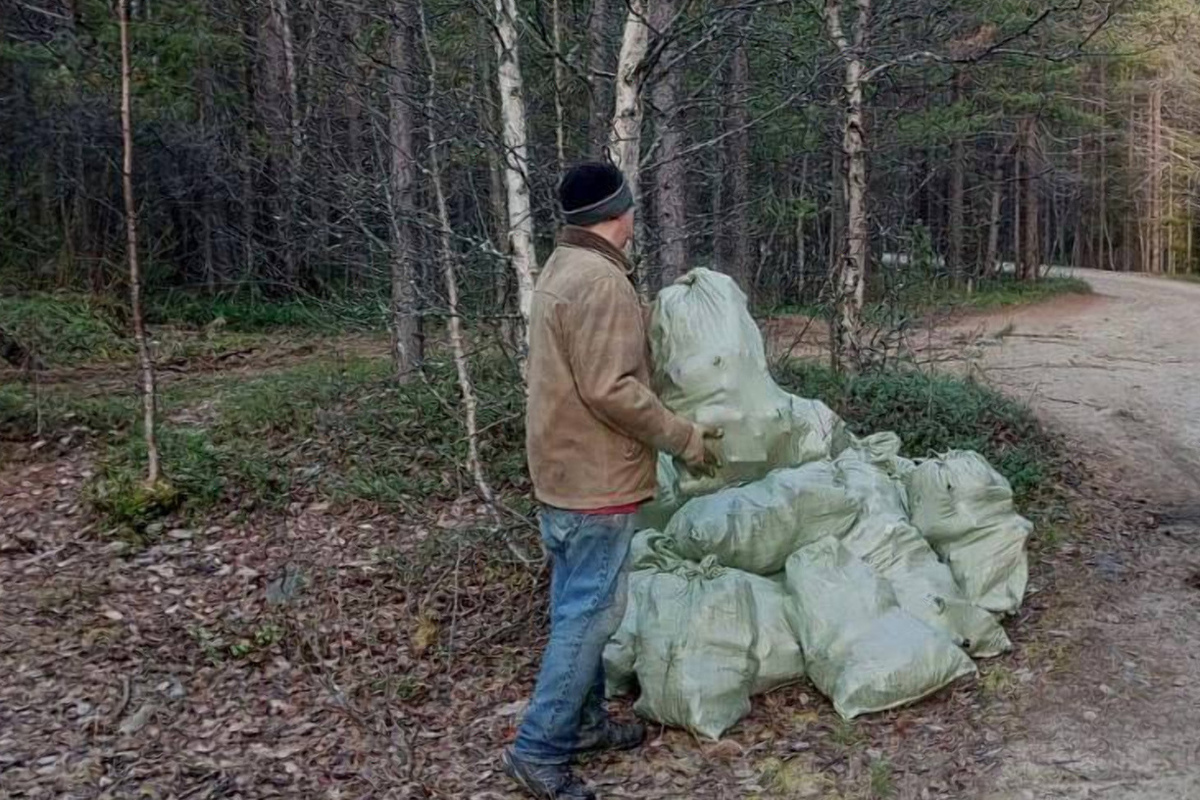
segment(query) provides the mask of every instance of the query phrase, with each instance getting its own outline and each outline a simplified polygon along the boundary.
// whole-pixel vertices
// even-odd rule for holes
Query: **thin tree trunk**
[[[201,247],[204,283],[207,291],[210,295],[215,293],[216,283],[216,269],[214,257],[212,220],[214,215],[212,196],[213,188],[206,183],[199,187],[201,195],[200,209],[201,223]],[[198,74],[200,84],[199,123],[201,140],[207,144],[209,136],[209,126],[213,108],[212,72],[205,53],[201,58]]]
[[[565,80],[563,60],[564,56],[562,48],[562,27],[560,7],[560,0],[552,0],[552,32],[554,51],[553,75],[554,81],[554,94],[556,121],[556,150],[558,170],[561,175],[566,169],[565,121],[564,104]]]
[[[495,26],[498,80],[502,118],[502,135],[505,152],[505,178],[508,206],[508,237],[512,265],[517,279],[518,305],[523,324],[521,337],[525,347],[519,357],[523,371],[528,340],[528,324],[536,273],[533,221],[529,187],[529,164],[523,77],[520,68],[516,0],[495,0],[496,22]]]
[[[1108,179],[1107,89],[1107,64],[1102,61],[1099,65],[1100,79],[1099,86],[1100,104],[1099,115],[1100,129],[1098,146],[1099,150],[1098,196],[1097,201],[1099,220],[1099,234],[1098,249],[1101,269],[1115,270],[1115,261],[1111,231],[1109,223],[1107,191]]]
[[[659,165],[654,175],[654,206],[659,247],[658,260],[660,266],[659,285],[669,285],[687,269],[687,242],[684,228],[687,202],[686,165],[680,154],[683,145],[682,112],[677,106],[682,84],[682,69],[671,69],[655,83],[652,99],[658,115],[656,123],[659,140]],[[660,0],[655,5],[652,25],[661,36],[677,10],[677,0]],[[663,60],[668,61],[673,50],[668,47]]]
[[[864,303],[867,254],[866,180],[865,133],[863,110],[864,65],[861,59],[870,22],[870,0],[856,0],[857,12],[852,47],[845,34],[841,20],[842,0],[825,0],[825,16],[830,36],[845,60],[844,78],[842,87],[844,108],[842,148],[842,178],[846,207],[846,228],[835,284],[835,311],[833,317],[833,343],[832,356],[835,367],[859,366],[862,354],[860,350],[861,312]]]
[[[611,93],[607,78],[602,74],[607,72],[609,59],[606,34],[610,13],[610,0],[592,0],[588,26],[588,51],[587,79],[589,94],[588,146],[593,157],[598,157],[608,144],[611,127],[610,110],[612,106],[610,99]]]
[[[727,123],[732,134],[728,139],[729,149],[730,189],[731,255],[730,272],[747,295],[753,300],[756,288],[751,279],[751,237],[749,219],[749,136],[748,113],[749,65],[745,38],[740,35],[731,58]]]
[[[1074,215],[1074,222],[1072,240],[1072,255],[1070,262],[1072,266],[1094,266],[1091,261],[1090,255],[1086,250],[1087,237],[1084,236],[1083,222],[1089,199],[1086,192],[1085,149],[1086,136],[1081,134],[1077,150],[1076,169],[1077,182],[1080,188],[1078,197],[1073,207]]]
[[[1022,138],[1019,132],[1014,145],[1013,166],[1013,180],[1011,192],[1012,238],[1012,254],[1013,274],[1016,279],[1021,279],[1022,221],[1022,159],[1021,146]]]
[[[948,266],[952,281],[957,285],[963,283],[965,270],[964,259],[965,245],[964,240],[965,208],[965,161],[964,144],[961,138],[956,138],[952,145],[952,160],[950,178],[948,234]]]
[[[830,188],[831,200],[829,208],[829,224],[827,244],[827,259],[831,275],[837,275],[839,268],[839,249],[843,243],[845,201],[844,194],[844,182],[841,147],[831,151],[830,169]]]
[[[797,303],[803,303],[806,289],[807,271],[807,251],[805,210],[808,191],[808,179],[809,157],[806,153],[802,158],[801,174],[798,200],[799,209],[796,215],[795,229],[797,268],[798,272],[797,281]]]
[[[415,65],[411,0],[391,0],[390,73],[388,85],[390,165],[389,178],[389,208],[393,238],[391,264],[391,305],[393,354],[398,380],[402,383],[410,379],[423,363],[423,340],[418,305],[415,233],[413,228],[415,163],[413,144],[412,97],[411,78]]]
[[[1191,273],[1195,271],[1194,250],[1194,240],[1195,222],[1192,203],[1195,197],[1194,188],[1190,193],[1187,217],[1187,261],[1185,267],[1185,272]],[[1191,178],[1189,178],[1189,185],[1191,185]]]
[[[143,404],[143,424],[148,462],[147,483],[158,483],[160,476],[160,465],[156,426],[156,393],[154,367],[147,339],[142,310],[140,269],[138,255],[137,212],[133,186],[133,148],[131,99],[132,83],[129,0],[119,0],[119,23],[121,50],[121,121],[123,146],[122,183],[126,221],[127,247],[130,281],[131,314],[140,372]]]
[[[952,145],[948,216],[948,266],[952,281],[957,285],[963,283],[964,273],[964,235],[965,177],[966,161],[963,137],[955,136]],[[965,74],[960,72],[955,76],[953,98],[955,103],[961,102],[965,83]]]
[[[280,45],[279,54],[283,71],[283,78],[287,107],[281,121],[287,128],[288,145],[282,168],[282,192],[278,242],[285,266],[285,280],[291,289],[298,278],[295,240],[297,231],[296,221],[298,201],[298,163],[302,140],[294,46],[290,9],[287,0],[271,0],[270,8],[274,35],[278,37]]]
[[[255,189],[252,159],[257,117],[254,110],[258,105],[253,66],[257,52],[258,43],[254,33],[255,27],[253,12],[248,8],[243,19],[243,39],[247,54],[241,76],[247,111],[241,131],[238,154],[238,168],[240,180],[241,242],[242,280],[250,280],[254,278],[255,256]]]
[[[494,524],[499,522],[493,492],[484,472],[479,452],[479,440],[477,420],[477,400],[467,362],[467,353],[459,307],[458,285],[454,262],[451,224],[443,185],[435,124],[437,89],[437,66],[426,26],[424,4],[418,0],[421,30],[429,71],[429,89],[426,107],[428,144],[429,173],[433,188],[439,224],[439,239],[438,256],[447,295],[449,335],[464,412],[468,449],[468,467],[480,496],[491,512]]]
[[[1038,152],[1036,121],[1031,118],[1023,119],[1021,132],[1022,140],[1021,150],[1022,170],[1021,187],[1022,199],[1021,203],[1022,229],[1019,275],[1023,280],[1034,280],[1039,276],[1041,263],[1039,197],[1037,173],[1040,167]]]
[[[1162,151],[1162,87],[1156,80],[1150,91],[1148,119],[1149,125],[1149,154],[1147,166],[1147,225],[1148,233],[1146,270],[1157,275],[1163,273],[1163,244],[1162,191],[1161,187],[1163,166]]]
[[[1002,150],[997,150],[991,178],[992,182],[989,217],[987,248],[982,267],[982,274],[987,277],[991,277],[999,273],[999,241],[1002,205],[1004,168],[1005,157]]]
[[[1125,213],[1124,218],[1123,235],[1124,267],[1125,271],[1136,271],[1133,227],[1135,216],[1140,218],[1140,214]],[[1126,170],[1131,182],[1135,172],[1135,133],[1138,129],[1136,112],[1132,110],[1135,103],[1132,93],[1130,99],[1131,112],[1128,119],[1128,126],[1126,134],[1127,142],[1127,149]],[[1138,204],[1134,190],[1131,188],[1127,190],[1130,195],[1134,195],[1133,200],[1136,209]]]
[[[520,350],[520,333],[512,318],[516,311],[513,301],[511,289],[514,282],[512,273],[508,266],[510,250],[509,244],[505,176],[505,171],[502,159],[503,122],[501,111],[490,103],[480,103],[480,115],[491,144],[486,151],[488,167],[488,210],[487,229],[496,253],[502,256],[500,269],[496,271],[494,286],[495,310],[501,317],[499,326],[502,338],[515,352]],[[484,85],[492,85],[496,70],[485,52],[480,57],[480,66],[486,76]]]

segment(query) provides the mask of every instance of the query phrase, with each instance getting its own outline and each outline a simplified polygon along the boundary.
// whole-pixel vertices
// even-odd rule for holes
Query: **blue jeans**
[[[513,747],[516,757],[535,764],[565,764],[574,756],[581,743],[581,733],[604,722],[604,677],[602,659],[603,649],[621,623],[626,604],[629,550],[634,530],[634,515],[588,515],[547,507],[541,513],[541,532],[546,547],[553,560],[550,603],[551,631],[533,696]]]

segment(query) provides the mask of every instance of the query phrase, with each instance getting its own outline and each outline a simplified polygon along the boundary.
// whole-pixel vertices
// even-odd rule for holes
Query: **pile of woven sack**
[[[604,652],[609,695],[637,693],[636,711],[646,718],[716,739],[750,711],[751,697],[808,678],[845,719],[914,702],[977,670],[972,658],[994,657],[1012,646],[997,618],[1018,609],[1028,580],[1025,542],[1033,526],[1014,511],[1010,484],[977,453],[957,451],[915,462],[902,456],[896,434],[851,435],[840,418],[823,403],[790,395],[769,374],[762,335],[748,312],[746,298],[729,276],[698,268],[661,293],[654,307],[650,333],[656,389],[668,407],[691,420],[723,429],[722,464],[714,475],[693,475],[666,455],[659,457],[659,492],[642,513],[642,529],[634,539],[628,606],[621,627]]]

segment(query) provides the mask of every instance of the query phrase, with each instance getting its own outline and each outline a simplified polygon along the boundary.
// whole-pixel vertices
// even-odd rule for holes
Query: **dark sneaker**
[[[638,722],[622,723],[616,722],[606,716],[600,724],[586,730],[581,730],[579,743],[576,748],[576,753],[581,754],[605,750],[631,750],[641,745],[646,737],[646,727]]]
[[[540,800],[596,800],[596,795],[565,765],[537,765],[523,761],[509,750],[505,750],[501,757],[501,764],[506,774],[531,796]]]

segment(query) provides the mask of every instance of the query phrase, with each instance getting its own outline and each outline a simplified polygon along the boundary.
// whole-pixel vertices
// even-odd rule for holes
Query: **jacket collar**
[[[558,239],[558,244],[586,249],[599,253],[617,266],[626,276],[633,276],[633,267],[625,253],[603,237],[584,228],[576,226],[566,225],[561,229]]]

